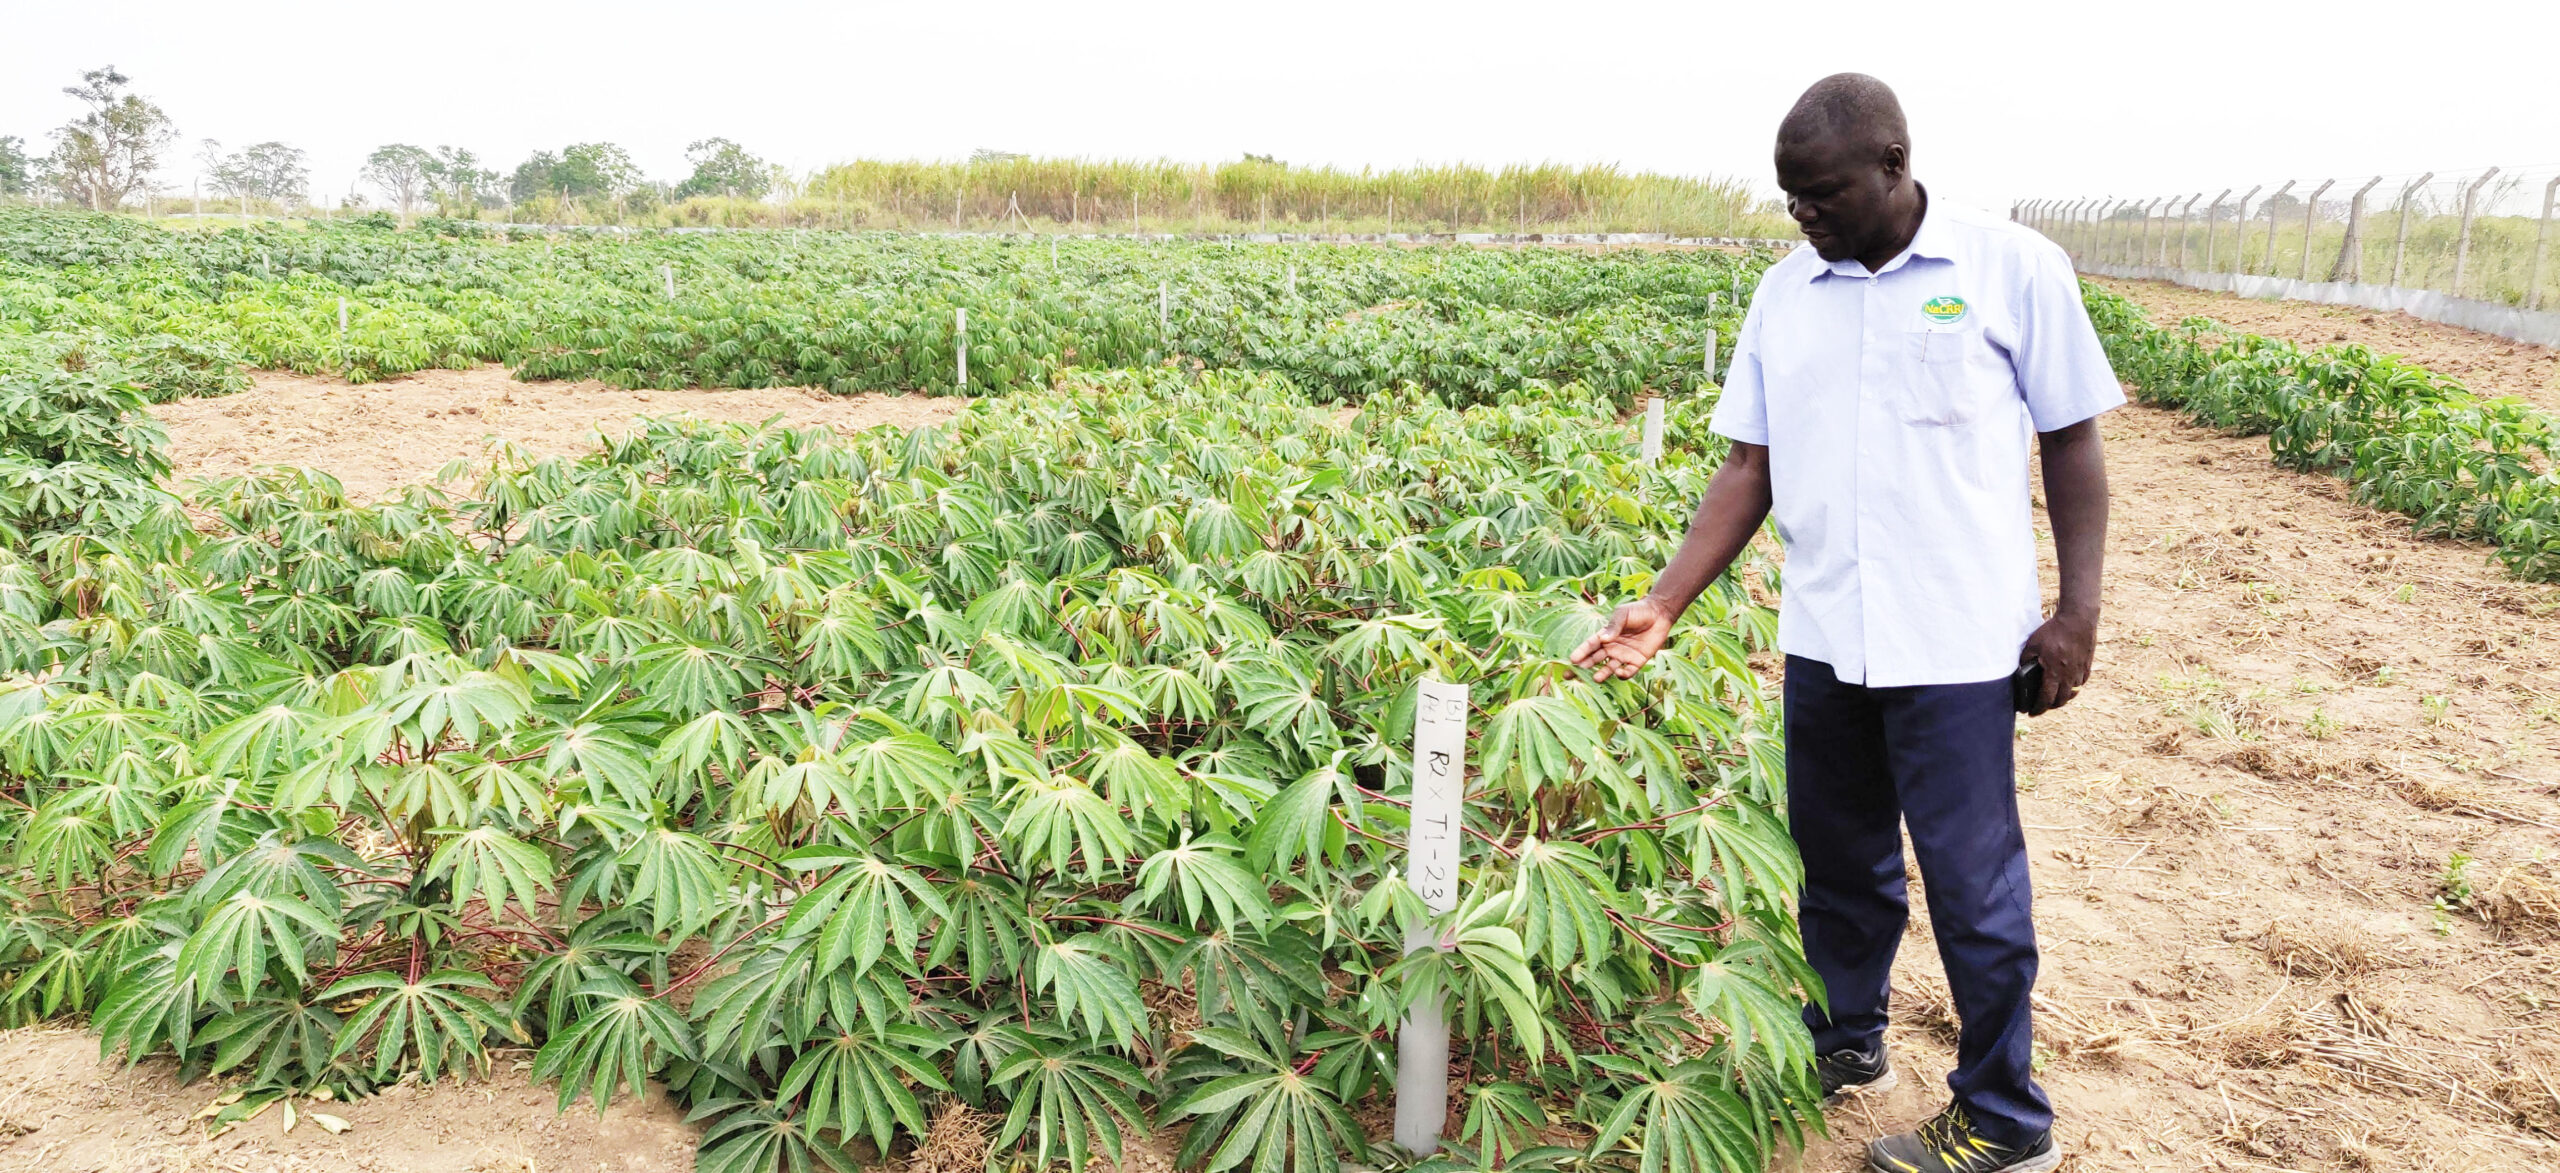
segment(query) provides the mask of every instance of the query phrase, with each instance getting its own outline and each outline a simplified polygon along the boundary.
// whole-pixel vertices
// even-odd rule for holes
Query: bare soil
[[[2436,372],[2453,377],[2480,395],[2511,395],[2531,402],[2546,412],[2560,412],[2560,351],[2391,312],[2307,302],[2253,299],[2222,292],[2199,290],[2160,281],[2088,278],[2145,306],[2156,324],[2168,325],[2188,316],[2204,316],[2264,336],[2284,339],[2307,348],[2349,341],[2381,353],[2401,355]]]
[[[628,391],[597,382],[526,382],[513,379],[503,366],[467,370],[431,370],[371,384],[277,372],[258,372],[253,390],[238,395],[176,400],[153,409],[169,430],[176,479],[234,476],[259,466],[282,465],[316,468],[337,476],[354,500],[371,500],[409,484],[431,480],[448,461],[481,457],[496,442],[516,443],[539,455],[569,454],[592,447],[594,434],[626,435],[638,417],[688,414],[715,420],[753,422],[776,416],[795,426],[825,424],[857,429],[882,424],[909,428],[952,416],[966,401],[955,397],[833,394],[810,388]]]
[[[2223,437],[2151,408],[2127,407],[2106,420],[2116,499],[2098,676],[2070,708],[2022,724],[2019,767],[2044,950],[2037,1033],[2070,1170],[2539,1170],[2560,1167],[2560,753],[2560,589],[2506,579],[2479,546],[2413,537],[2405,521],[2352,504],[2342,482],[2275,469],[2262,439]],[[99,1066],[92,1035],[52,1030],[0,1034],[0,1169],[669,1170],[690,1167],[685,1131],[665,1103],[560,1116],[511,1062],[494,1079],[331,1108],[356,1126],[340,1137],[265,1117],[209,1142],[189,1116],[217,1094],[211,1084],[176,1087],[168,1065]],[[276,460],[392,461],[420,476],[498,434],[536,434],[526,416],[427,418],[418,392],[385,398],[369,426],[339,425],[334,443],[281,408],[231,417],[218,400],[172,422],[195,470]],[[1902,1085],[1839,1110],[1802,1168],[1851,1171],[1868,1137],[1912,1126],[1941,1105],[1955,1039],[1942,976],[1915,892],[1915,925],[1899,964],[1894,1046]],[[987,1120],[953,1112],[910,1166],[925,1173],[975,1173]],[[2472,384],[2523,393],[2551,359],[2472,336]],[[433,408],[524,406],[529,389],[466,372],[483,398],[448,388]],[[376,390],[262,379],[263,402],[315,405]],[[2225,300],[2211,312],[2257,331],[2280,327],[2235,311],[2290,313],[2315,330],[2331,310]],[[586,388],[621,413],[715,398]],[[949,400],[886,402],[934,419]],[[586,423],[538,433],[570,446]],[[851,405],[836,399],[808,407],[844,420]],[[1161,1173],[1163,1145],[1133,1163]],[[2207,297],[2141,286],[2136,296]]]
[[[9,1173],[284,1173],[289,1170],[364,1173],[671,1173],[692,1168],[696,1131],[657,1088],[645,1101],[620,1100],[601,1117],[585,1101],[565,1114],[556,1113],[557,1092],[528,1081],[524,1053],[502,1053],[491,1079],[420,1087],[397,1085],[372,1098],[344,1103],[305,1103],[290,1130],[277,1108],[213,1137],[195,1116],[221,1093],[217,1082],[177,1083],[172,1065],[154,1061],[132,1068],[100,1060],[96,1036],[83,1030],[43,1027],[0,1033],[0,1170]],[[310,1113],[329,1113],[349,1126],[341,1133],[323,1127]]]

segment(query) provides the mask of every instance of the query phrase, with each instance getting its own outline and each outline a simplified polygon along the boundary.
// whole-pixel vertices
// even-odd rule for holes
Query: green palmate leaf
[[[1576,762],[1595,763],[1603,760],[1604,748],[1596,725],[1589,714],[1560,693],[1522,698],[1503,706],[1484,724],[1481,773],[1506,785],[1524,802],[1547,785],[1572,779]]]
[[[696,1059],[692,1034],[682,1015],[643,992],[621,975],[608,973],[590,979],[570,995],[583,1011],[566,1030],[554,1036],[535,1054],[534,1078],[556,1080],[562,1085],[559,1106],[563,1111],[583,1093],[593,1100],[601,1116],[617,1089],[643,1090],[647,1078],[669,1059]]]
[[[1813,1063],[1813,1045],[1802,1016],[1800,1001],[1770,984],[1749,954],[1756,946],[1744,946],[1701,965],[1689,979],[1689,1003],[1698,1014],[1722,1025],[1740,1050],[1757,1050],[1771,1066],[1782,1069]]]
[[[1695,1061],[1656,1075],[1629,1091],[1599,1125],[1592,1151],[1633,1149],[1639,1173],[1755,1173],[1765,1166],[1763,1151],[1749,1108],[1727,1088],[1723,1074],[1711,1064]]]
[[[1239,846],[1226,836],[1213,834],[1154,854],[1139,870],[1135,898],[1163,907],[1171,903],[1168,892],[1179,892],[1181,910],[1188,920],[1198,922],[1204,907],[1212,911],[1221,930],[1231,933],[1243,922],[1260,928],[1272,915],[1267,883],[1245,865]]]
[[[1243,1033],[1209,1027],[1193,1034],[1201,1054],[1183,1072],[1201,1082],[1164,1108],[1166,1118],[1200,1117],[1187,1137],[1178,1164],[1217,1172],[1249,1165],[1253,1173],[1333,1173],[1340,1168],[1340,1154],[1366,1157],[1366,1142],[1347,1111],[1313,1080],[1297,1071],[1293,1053],[1272,1051]]]
[[[1248,864],[1258,871],[1289,868],[1302,859],[1312,859],[1325,852],[1337,855],[1344,836],[1335,819],[1333,799],[1342,779],[1338,763],[1314,769],[1271,799],[1262,809],[1259,820],[1249,839]]]
[[[816,1134],[812,1125],[798,1112],[773,1100],[712,1099],[697,1106],[689,1119],[717,1118],[704,1130],[696,1160],[696,1173],[812,1173],[822,1169],[832,1173],[857,1173],[862,1166],[836,1142]]]
[[[220,1074],[245,1069],[253,1083],[308,1086],[322,1078],[331,1068],[341,1019],[324,1007],[304,1000],[299,989],[247,1001],[238,1008],[215,1017],[194,1037],[197,1043],[215,1046],[212,1069]]]
[[[1541,841],[1531,837],[1520,846],[1514,867],[1514,881],[1522,923],[1523,947],[1530,956],[1543,956],[1551,967],[1560,970],[1573,963],[1577,956],[1597,960],[1610,954],[1616,935],[1607,914],[1620,910],[1616,886],[1599,856],[1588,848],[1569,841]]]
[[[319,994],[318,1000],[350,1010],[333,1049],[333,1060],[369,1047],[375,1058],[370,1071],[376,1080],[383,1080],[410,1063],[430,1082],[449,1066],[478,1059],[483,1053],[482,1038],[488,1032],[506,1029],[509,1021],[502,1011],[468,990],[496,991],[496,987],[482,976],[465,971],[443,969],[411,981],[391,973],[372,973],[345,979]]]
[[[799,1055],[786,1074],[776,1094],[788,1100],[806,1093],[808,1126],[813,1129],[832,1129],[848,1137],[867,1133],[879,1151],[888,1151],[898,1128],[920,1136],[927,1128],[914,1087],[949,1090],[946,1081],[926,1057],[945,1047],[944,1039],[917,1026],[891,1026],[882,1038],[865,1032],[849,1032],[820,1040]]]
[[[930,882],[917,872],[858,850],[833,847],[810,847],[791,852],[779,861],[786,867],[803,872],[834,868],[834,873],[794,904],[780,931],[785,937],[816,931],[818,948],[817,966],[830,971],[850,961],[857,976],[867,971],[893,946],[903,969],[918,946],[923,926],[950,918],[952,910]]]
[[[1145,1076],[1130,1063],[1090,1045],[1049,1038],[1009,1028],[1013,1049],[991,1074],[1012,1103],[994,1143],[999,1149],[1019,1144],[1044,1169],[1063,1157],[1070,1169],[1086,1169],[1090,1137],[1098,1137],[1113,1163],[1124,1160],[1124,1131],[1146,1132],[1150,1125],[1137,1097],[1150,1089]]]
[[[1521,1084],[1506,1081],[1471,1086],[1466,1090],[1467,1106],[1459,1136],[1472,1142],[1497,1163],[1502,1154],[1515,1153],[1536,1141],[1549,1121],[1533,1090]]]
[[[1054,996],[1060,1020],[1080,1020],[1087,1038],[1097,1040],[1108,1038],[1126,1047],[1136,1039],[1145,1026],[1146,1011],[1138,993],[1137,983],[1103,935],[1087,933],[1042,948],[1036,955],[1035,987]]]
[[[510,897],[515,900],[526,923],[539,923],[541,895],[554,890],[554,864],[541,849],[492,826],[484,825],[465,831],[450,827],[437,829],[448,836],[427,862],[424,878],[450,878],[453,895],[452,907],[458,910],[469,899],[479,898],[494,919]]]
[[[1077,870],[1089,878],[1121,870],[1121,862],[1135,847],[1129,824],[1109,800],[1072,777],[1060,775],[1018,782],[1006,797],[1011,809],[1003,828],[1004,836],[1021,844],[1023,861],[1062,874]]]
[[[652,932],[666,932],[672,927],[689,930],[708,922],[721,911],[727,892],[728,870],[700,836],[668,828],[655,828],[643,832],[619,857],[619,863],[637,869],[631,879],[631,892],[650,907]]]
[[[1692,848],[1692,866],[1697,872],[1717,876],[1728,912],[1737,913],[1746,907],[1756,892],[1773,904],[1793,898],[1802,885],[1802,864],[1783,821],[1772,811],[1737,797],[1694,815],[1696,836]]]
[[[264,895],[243,889],[216,905],[188,938],[177,959],[179,971],[210,999],[222,1003],[231,987],[225,976],[238,974],[238,989],[253,990],[266,979],[265,969],[270,958],[281,962],[299,983],[310,980],[305,960],[308,940],[334,941],[340,928],[334,919],[300,900],[277,894]]]

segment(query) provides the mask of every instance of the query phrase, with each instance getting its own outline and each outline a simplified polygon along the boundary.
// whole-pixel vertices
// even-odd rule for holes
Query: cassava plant
[[[1773,643],[1773,612],[1730,583],[1705,596],[1653,673],[1594,685],[1560,658],[1658,564],[1716,457],[1699,400],[1676,407],[1668,458],[1646,465],[1600,391],[1530,384],[1462,411],[1411,385],[1338,414],[1271,375],[1159,370],[1070,374],[908,434],[661,421],[576,459],[500,450],[468,478],[360,505],[323,474],[275,470],[200,486],[187,524],[115,526],[73,511],[0,554],[0,830],[10,915],[0,926],[0,1009],[11,1021],[88,1014],[109,1051],[235,1080],[255,1104],[486,1069],[499,1048],[523,1048],[564,1104],[604,1104],[663,1079],[704,1122],[703,1167],[745,1173],[894,1159],[953,1101],[987,1112],[998,1162],[1075,1167],[1169,1129],[1184,1168],[1322,1173],[1368,1155],[1399,1018],[1421,998],[1446,998],[1465,1045],[1460,1144],[1487,1163],[1604,1163],[1654,1173],[1757,1169],[1819,1122],[1798,1001],[1813,995],[1787,910],[1798,867],[1781,823],[1773,712],[1747,658]],[[1462,904],[1431,918],[1401,879],[1415,683],[1428,675],[1473,686]],[[136,479],[155,468],[154,436],[128,429]],[[1405,955],[1406,932],[1425,923],[1444,948]]]

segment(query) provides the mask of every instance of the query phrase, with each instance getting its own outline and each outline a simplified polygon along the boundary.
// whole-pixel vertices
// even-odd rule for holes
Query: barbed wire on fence
[[[2111,196],[2029,200],[2012,207],[2012,217],[2057,241],[2080,263],[2402,288],[2537,310],[2556,299],[2552,287],[2559,282],[2560,164],[2519,167],[2487,166],[2440,172],[2301,179],[2128,199]]]

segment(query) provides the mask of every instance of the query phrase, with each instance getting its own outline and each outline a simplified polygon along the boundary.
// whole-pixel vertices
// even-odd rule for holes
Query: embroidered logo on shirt
[[[1967,303],[1959,296],[1936,296],[1923,303],[1921,308],[1924,315],[1939,323],[1953,323],[1962,319],[1967,311]]]

